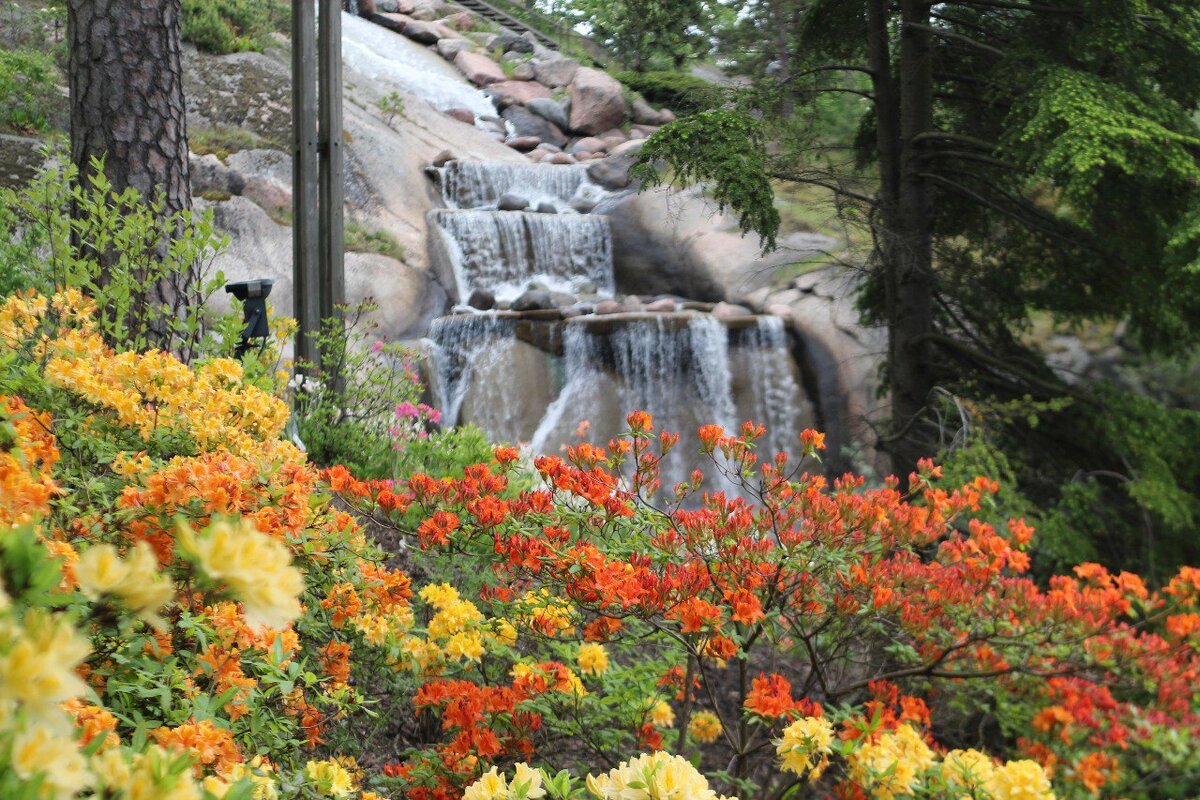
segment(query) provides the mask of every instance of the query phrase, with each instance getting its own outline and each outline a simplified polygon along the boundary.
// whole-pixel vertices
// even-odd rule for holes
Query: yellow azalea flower
[[[305,771],[308,778],[319,793],[332,797],[346,797],[354,791],[354,780],[347,770],[335,761],[331,760],[315,761],[311,760],[306,763]]]
[[[108,748],[93,756],[89,764],[91,770],[99,781],[101,787],[115,790],[128,784],[131,774],[131,769],[129,761],[125,753],[118,748]]]
[[[942,775],[946,783],[969,794],[987,792],[992,783],[995,771],[995,765],[990,757],[983,753],[974,749],[960,750],[951,750],[944,758],[941,769]]]
[[[481,634],[460,632],[453,635],[445,645],[445,653],[452,658],[476,662],[480,660],[485,651],[482,642]]]
[[[369,643],[378,646],[383,644],[391,631],[386,617],[382,615],[364,614],[352,619],[353,623],[363,635],[365,640]]]
[[[1029,760],[1009,761],[995,769],[990,787],[993,800],[1054,800],[1055,796],[1043,767],[1035,761]]]
[[[494,765],[489,771],[485,773],[465,790],[462,800],[507,800],[508,794],[508,785],[504,775],[500,774]]]
[[[124,800],[201,800],[201,792],[188,769],[177,769],[180,761],[190,761],[190,756],[176,751],[169,751],[157,745],[153,745],[135,756],[129,778],[122,787],[125,793],[117,795]]]
[[[247,622],[275,629],[284,628],[302,613],[298,599],[304,588],[303,574],[291,564],[292,556],[285,545],[259,531],[251,520],[244,518],[235,522],[221,520],[213,523],[199,536],[186,524],[180,526],[177,536],[181,551],[195,559],[201,571],[213,580],[223,584],[243,605]]]
[[[12,769],[21,780],[28,781],[41,774],[41,797],[71,799],[90,782],[90,775],[87,769],[87,762],[72,738],[54,733],[46,726],[40,725],[17,734],[13,740],[11,760]]]
[[[162,629],[165,625],[156,612],[173,599],[175,595],[175,586],[169,578],[161,573],[159,563],[152,547],[146,541],[139,541],[127,559],[128,573],[126,577],[116,588],[116,594],[124,604],[144,620]]]
[[[24,624],[6,653],[0,656],[0,700],[7,699],[16,700],[38,709],[49,709],[84,692],[86,687],[73,670],[91,651],[87,640],[80,636],[65,618],[53,616],[43,610],[30,610],[25,616]]]
[[[499,618],[495,618],[489,622],[491,630],[490,634],[494,640],[500,644],[512,647],[516,645],[518,638],[518,634],[517,630],[507,619]]]
[[[211,794],[219,800],[223,799],[231,786],[228,783],[221,779],[215,776],[206,776],[201,783],[201,787],[207,792]]]
[[[107,595],[113,595],[143,619],[160,628],[164,625],[156,612],[176,595],[174,584],[160,572],[158,559],[148,543],[139,541],[128,558],[121,559],[114,546],[107,544],[93,546],[81,555],[75,569],[77,580],[85,596],[95,600]]]
[[[709,787],[706,779],[690,762],[680,756],[671,755],[662,750],[651,754],[646,754],[622,763],[604,775],[596,776],[589,774],[586,779],[586,786],[592,796],[601,800],[723,800]]]
[[[935,763],[935,756],[914,728],[908,725],[902,725],[893,732],[880,736],[876,741],[865,744],[849,756],[850,778],[860,784],[870,788],[871,797],[881,800],[890,800],[894,797],[911,794],[919,775]]]
[[[451,603],[459,600],[460,596],[457,590],[447,583],[428,585],[420,590],[419,595],[425,602],[437,608],[442,608]]]
[[[121,559],[116,548],[110,544],[101,544],[92,547],[82,553],[75,568],[76,576],[81,590],[90,600],[96,600],[105,595],[111,594],[129,576],[129,565]]]
[[[582,674],[589,675],[600,675],[609,668],[609,655],[603,645],[595,643],[584,643],[579,646],[576,660]]]
[[[519,762],[515,764],[515,770],[511,786],[512,797],[516,800],[536,800],[546,795],[546,791],[543,787],[543,773],[539,770],[533,769],[523,762]]]
[[[261,756],[256,756],[247,763],[239,763],[233,764],[224,776],[228,781],[232,783],[245,778],[250,780],[253,786],[251,797],[255,800],[277,800],[278,793],[275,787],[275,782],[271,775],[267,774],[269,767],[265,766]]]
[[[807,717],[795,721],[785,728],[776,749],[781,761],[781,769],[802,777],[812,768],[815,778],[830,752],[834,736],[833,727],[827,719],[816,717]]]
[[[663,700],[659,700],[649,709],[648,716],[650,721],[657,727],[673,727],[675,719],[675,714],[670,704]]]
[[[704,744],[713,742],[719,737],[722,731],[722,725],[720,719],[715,713],[708,711],[699,711],[693,715],[688,724],[688,735],[693,741]]]

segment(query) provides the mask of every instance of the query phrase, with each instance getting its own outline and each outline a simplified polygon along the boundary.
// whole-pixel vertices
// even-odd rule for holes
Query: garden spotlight
[[[239,357],[245,353],[252,339],[266,339],[270,334],[266,306],[266,299],[270,293],[275,280],[269,279],[258,279],[254,280],[227,283],[224,290],[243,302],[243,312],[245,325],[240,342],[235,351]]]

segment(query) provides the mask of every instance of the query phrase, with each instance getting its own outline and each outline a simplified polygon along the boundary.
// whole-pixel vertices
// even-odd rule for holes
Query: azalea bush
[[[384,565],[386,555],[369,544],[351,516],[330,504],[315,471],[296,447],[280,438],[289,413],[270,374],[252,381],[239,362],[217,357],[189,366],[164,351],[115,352],[103,342],[93,304],[75,290],[48,297],[30,293],[9,297],[0,309],[0,795],[6,798],[76,797],[82,790],[107,798],[141,798],[370,796],[350,749],[348,724],[366,700],[348,681],[349,647],[338,633],[329,596],[336,585],[356,591],[360,618],[403,620],[410,614],[408,577]]]
[[[1028,577],[1033,530],[1021,520],[996,520],[990,478],[945,486],[935,465],[875,487],[850,474],[831,482],[820,474],[821,433],[804,431],[799,462],[756,449],[765,431],[751,422],[734,432],[706,425],[687,446],[637,411],[619,438],[531,459],[514,447],[485,448],[474,432],[431,432],[434,420],[415,398],[396,410],[382,435],[421,459],[394,462],[389,477],[367,479],[342,465],[319,469],[288,439],[287,376],[274,370],[279,341],[239,362],[213,354],[184,361],[163,350],[115,349],[105,341],[93,302],[69,287],[52,294],[18,293],[0,305],[0,797],[243,798],[385,797],[433,800],[513,798],[913,798],[1186,797],[1197,773],[1200,570],[1186,568],[1160,588],[1088,563],[1041,585]],[[685,485],[662,486],[658,464],[680,445],[693,448],[701,465]]]
[[[986,477],[944,488],[931,462],[907,479],[872,488],[851,474],[830,483],[812,468],[824,442],[819,432],[803,432],[804,463],[755,451],[764,431],[750,423],[734,434],[710,425],[698,431],[699,450],[710,466],[683,485],[662,488],[657,467],[680,437],[655,430],[648,414],[633,413],[626,434],[601,447],[587,443],[532,462],[539,484],[517,490],[511,481],[522,473],[519,451],[500,447],[494,465],[479,464],[457,480],[418,474],[404,482],[366,483],[337,467],[326,472],[332,487],[375,524],[412,537],[427,559],[448,556],[486,575],[473,599],[457,598],[450,638],[409,632],[395,640],[398,661],[428,678],[413,701],[426,728],[397,729],[414,747],[387,771],[412,798],[576,796],[575,776],[611,769],[634,777],[584,783],[596,797],[701,797],[674,768],[629,759],[634,751],[678,753],[699,768],[712,792],[748,797],[1086,797],[1098,792],[1169,798],[1187,792],[1199,763],[1184,744],[1199,732],[1196,697],[1199,570],[1185,569],[1158,592],[1134,576],[1087,563],[1041,587],[1027,576],[1032,530],[1019,518],[998,526],[982,521],[999,487]],[[435,601],[430,633],[447,611]]]

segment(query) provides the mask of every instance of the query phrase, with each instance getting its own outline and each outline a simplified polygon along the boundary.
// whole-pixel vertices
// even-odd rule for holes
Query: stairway
[[[456,4],[485,19],[510,30],[519,35],[532,34],[538,43],[551,49],[562,51],[567,44],[567,49],[581,52],[600,66],[606,66],[611,59],[607,51],[595,42],[554,19],[531,9],[521,9],[522,19],[498,6],[482,0],[455,0]]]

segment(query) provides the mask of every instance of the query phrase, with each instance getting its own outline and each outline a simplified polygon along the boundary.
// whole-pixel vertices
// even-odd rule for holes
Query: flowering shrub
[[[251,362],[211,359],[189,366],[162,352],[113,352],[101,341],[82,295],[11,296],[0,313],[0,797],[212,798],[599,798],[968,797],[995,800],[1093,796],[1186,797],[1200,758],[1188,743],[1200,732],[1195,686],[1200,675],[1200,570],[1185,568],[1160,590],[1088,563],[1041,586],[1027,576],[1032,530],[1019,519],[995,526],[980,520],[999,487],[985,478],[945,488],[934,465],[873,488],[851,474],[831,482],[811,471],[824,437],[804,431],[802,464],[756,451],[762,428],[700,428],[697,447],[710,466],[679,486],[662,487],[657,465],[681,439],[635,411],[624,436],[526,462],[516,448],[498,447],[478,463],[369,481],[338,465],[318,472],[281,434],[288,419],[279,380]],[[366,533],[404,543],[405,572],[396,569]]]
[[[8,799],[74,797],[83,790],[107,798],[145,798],[370,796],[353,758],[334,758],[364,697],[350,682],[350,664],[358,638],[345,636],[324,599],[343,590],[359,597],[351,625],[365,627],[411,616],[408,577],[383,565],[384,555],[369,545],[351,517],[327,503],[316,473],[294,446],[279,439],[288,414],[269,381],[259,386],[245,378],[240,363],[219,358],[191,367],[160,351],[114,353],[102,341],[92,321],[93,306],[75,291],[48,297],[20,294],[0,304],[0,705],[0,795]]]
[[[479,565],[479,614],[515,625],[518,644],[488,642],[481,659],[456,664],[456,696],[467,697],[509,663],[576,663],[581,690],[480,697],[475,720],[480,729],[505,730],[522,709],[521,738],[465,747],[464,727],[445,727],[448,738],[392,771],[409,797],[449,797],[469,786],[480,797],[501,786],[498,776],[475,782],[492,764],[521,760],[579,772],[627,760],[631,749],[669,750],[697,759],[712,781],[743,796],[775,797],[801,788],[848,797],[962,796],[999,798],[1089,796],[1098,790],[1155,795],[1146,778],[1162,779],[1162,797],[1183,790],[1197,757],[1175,746],[1200,732],[1193,686],[1200,666],[1195,637],[1196,570],[1185,570],[1162,591],[1152,591],[1136,576],[1086,564],[1042,587],[1026,576],[1032,530],[1019,519],[999,528],[979,520],[999,486],[984,478],[950,489],[938,485],[939,469],[928,463],[907,480],[869,489],[852,474],[830,483],[781,457],[762,458],[754,447],[764,431],[750,423],[733,435],[716,426],[701,427],[698,441],[716,479],[738,492],[709,491],[699,470],[687,484],[661,489],[657,466],[679,437],[654,430],[649,414],[633,413],[628,433],[602,447],[586,443],[533,461],[539,485],[515,486],[522,471],[518,450],[497,447],[494,463],[471,466],[460,479],[414,474],[405,482],[362,483],[336,467],[325,473],[333,488],[373,522],[412,537],[430,563],[442,558]],[[801,446],[810,460],[824,447],[821,434],[806,430]],[[984,754],[980,746],[1005,754],[1007,761]]]

